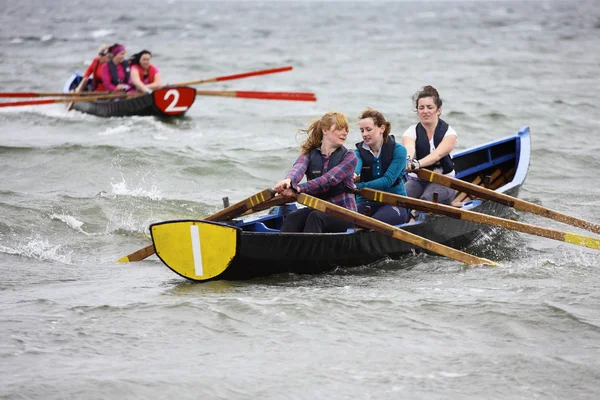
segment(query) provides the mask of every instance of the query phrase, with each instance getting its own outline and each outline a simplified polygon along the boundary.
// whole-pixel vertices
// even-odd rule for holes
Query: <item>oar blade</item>
[[[579,234],[567,232],[564,235],[564,242],[577,245],[586,247],[598,250],[600,250],[600,239],[593,238]]]
[[[202,281],[214,278],[224,272],[231,263],[236,254],[238,229],[230,226],[204,221],[167,221],[151,225],[150,230],[156,252],[161,261],[177,274],[194,281]]]

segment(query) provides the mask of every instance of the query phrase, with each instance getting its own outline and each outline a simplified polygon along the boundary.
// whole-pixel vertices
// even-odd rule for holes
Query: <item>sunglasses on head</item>
[[[100,56],[104,56],[108,55],[108,50],[103,50],[99,52],[98,55]]]

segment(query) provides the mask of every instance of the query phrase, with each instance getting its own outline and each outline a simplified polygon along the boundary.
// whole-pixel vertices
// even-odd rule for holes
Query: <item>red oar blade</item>
[[[48,99],[50,100],[42,100],[24,101],[12,102],[4,103],[0,103],[0,107],[24,106],[31,105],[42,105],[56,103],[57,101],[53,99]]]

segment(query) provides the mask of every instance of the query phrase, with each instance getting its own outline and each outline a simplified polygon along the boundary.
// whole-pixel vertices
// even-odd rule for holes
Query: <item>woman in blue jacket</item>
[[[391,125],[379,111],[368,108],[359,115],[359,126],[363,141],[356,144],[355,152],[358,158],[358,162],[355,172],[355,181],[357,189],[368,188],[405,196],[407,194],[404,186],[403,175],[406,167],[407,151],[405,147],[395,141],[394,136],[390,135]],[[407,223],[410,217],[408,209],[376,202],[368,201],[357,195],[357,211],[363,213],[368,205],[371,209],[371,217],[392,225]]]

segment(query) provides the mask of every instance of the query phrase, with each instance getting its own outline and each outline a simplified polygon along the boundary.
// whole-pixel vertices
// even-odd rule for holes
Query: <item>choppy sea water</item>
[[[520,197],[593,222],[600,221],[597,132],[600,122],[596,109],[600,10],[594,1],[486,2],[482,1],[404,2],[199,2],[191,1],[99,2],[4,2],[0,8],[0,90],[58,92],[73,70],[83,71],[101,43],[124,42],[130,54],[143,48],[151,50],[166,82],[174,83],[293,64],[292,72],[202,86],[207,89],[290,91],[313,91],[319,99],[316,103],[274,102],[200,97],[183,119],[166,122],[150,117],[104,119],[65,110],[62,104],[1,109],[0,118],[0,398],[224,398],[308,399],[323,398],[431,399],[436,398],[597,398],[600,393],[600,252],[532,236],[502,231],[468,251],[502,262],[499,268],[467,268],[452,260],[423,255],[315,276],[286,275],[244,282],[188,283],[153,258],[134,264],[117,264],[114,260],[148,244],[148,224],[165,219],[202,217],[219,209],[224,195],[236,201],[278,182],[294,160],[301,139],[295,132],[331,109],[347,112],[353,125],[348,145],[360,140],[355,116],[368,105],[386,114],[397,136],[416,120],[410,96],[426,83],[437,87],[444,101],[442,117],[459,132],[459,150],[506,136],[526,125],[531,126],[533,150],[528,176]],[[569,231],[586,232],[525,213],[517,213],[520,221]]]

